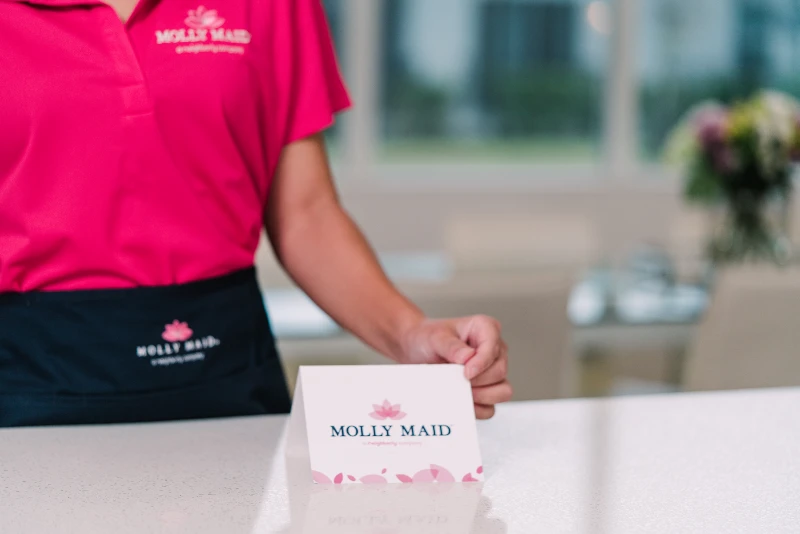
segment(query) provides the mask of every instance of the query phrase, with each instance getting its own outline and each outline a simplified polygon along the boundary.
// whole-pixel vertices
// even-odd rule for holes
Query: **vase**
[[[713,263],[718,265],[753,262],[770,263],[781,266],[788,264],[792,256],[791,243],[788,237],[790,199],[788,194],[775,195],[771,197],[755,195],[748,191],[742,191],[730,195],[725,203],[717,208],[714,234],[709,244],[709,255]]]

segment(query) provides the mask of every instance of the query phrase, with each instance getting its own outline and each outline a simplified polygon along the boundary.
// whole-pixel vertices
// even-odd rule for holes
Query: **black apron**
[[[128,289],[0,294],[0,427],[144,422],[279,413],[287,413],[291,407],[287,387],[254,269],[247,269],[226,276],[182,285]]]

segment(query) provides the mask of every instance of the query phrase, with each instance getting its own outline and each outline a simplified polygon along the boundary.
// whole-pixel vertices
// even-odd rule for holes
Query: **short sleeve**
[[[275,61],[284,65],[276,71],[290,79],[278,81],[285,91],[285,126],[283,140],[284,145],[323,131],[334,123],[336,114],[350,107],[351,101],[338,64],[328,21],[321,0],[272,0],[284,5],[288,28],[283,28],[283,43],[277,43]]]

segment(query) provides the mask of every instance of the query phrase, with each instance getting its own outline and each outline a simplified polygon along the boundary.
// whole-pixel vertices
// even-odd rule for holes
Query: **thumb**
[[[437,355],[449,363],[464,364],[475,355],[476,350],[468,345],[458,337],[455,331],[445,331],[435,336],[432,340],[432,347]]]

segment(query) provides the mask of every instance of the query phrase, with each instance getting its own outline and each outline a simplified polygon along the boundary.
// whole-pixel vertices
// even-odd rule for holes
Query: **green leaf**
[[[686,199],[692,202],[702,204],[713,204],[719,201],[723,193],[721,178],[717,173],[713,172],[706,163],[698,159],[690,168],[687,177],[684,187],[684,195]]]

